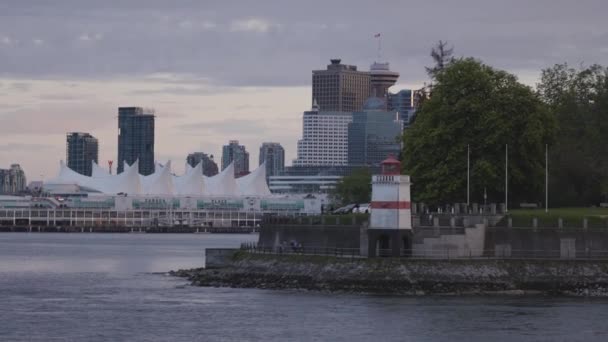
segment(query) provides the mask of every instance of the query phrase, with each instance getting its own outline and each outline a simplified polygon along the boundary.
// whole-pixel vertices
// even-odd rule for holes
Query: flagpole
[[[549,144],[545,144],[545,212],[548,213],[549,211]]]
[[[382,36],[381,38],[381,33],[378,33],[374,35],[375,39],[376,37],[378,41],[378,52],[377,50],[378,58],[378,62],[382,61],[381,60],[381,42]]]
[[[508,144],[505,144],[505,212],[508,212]]]
[[[470,145],[467,145],[467,211],[470,204]]]

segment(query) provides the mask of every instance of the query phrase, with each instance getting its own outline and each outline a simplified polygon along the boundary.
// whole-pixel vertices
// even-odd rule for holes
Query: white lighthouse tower
[[[400,174],[401,163],[390,154],[389,157],[381,163],[381,174],[372,176],[372,189],[371,218],[368,230],[368,256],[411,256],[412,236],[412,227],[410,193],[410,176]]]

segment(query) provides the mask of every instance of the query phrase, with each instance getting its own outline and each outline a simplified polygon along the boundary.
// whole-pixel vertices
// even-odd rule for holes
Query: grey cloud
[[[90,104],[84,105],[80,104],[62,105],[46,104],[42,106],[33,108],[24,108],[11,111],[0,111],[0,133],[6,136],[15,135],[58,134],[63,134],[70,131],[85,131],[94,133],[96,130],[115,125],[115,108],[111,108],[103,104]]]
[[[267,129],[267,125],[263,122],[259,120],[237,119],[227,119],[223,120],[199,122],[186,124],[176,125],[175,128],[180,131],[187,134],[198,134],[206,133],[218,135],[229,135],[234,137],[251,136],[258,136],[259,134]]]
[[[122,76],[143,76],[158,72],[181,74],[208,79],[213,84],[227,86],[277,86],[310,85],[310,69],[323,68],[331,57],[342,57],[344,61],[366,69],[376,58],[376,43],[372,37],[375,32],[382,32],[383,58],[389,60],[393,69],[400,72],[402,82],[426,80],[423,66],[431,63],[427,53],[439,38],[455,44],[457,54],[478,57],[488,63],[510,70],[534,70],[564,61],[598,63],[604,62],[608,26],[605,21],[608,3],[603,0],[570,1],[560,0],[537,0],[489,1],[485,0],[437,1],[327,1],[316,0],[285,3],[278,0],[258,2],[253,7],[249,3],[149,0],[86,2],[73,0],[45,1],[6,1],[0,4],[0,37],[7,37],[11,44],[0,44],[0,75],[34,78],[68,77],[101,79]],[[37,39],[45,44],[32,44]]]
[[[0,145],[0,151],[9,152],[19,151],[28,152],[37,152],[45,150],[53,150],[54,147],[47,144],[36,144],[16,143],[9,143]]]
[[[177,86],[175,87],[167,87],[156,89],[150,89],[134,90],[129,92],[129,94],[134,95],[166,94],[192,96],[190,95],[201,96],[210,96],[219,94],[230,93],[236,93],[244,90],[238,88],[232,87],[222,87],[218,86],[210,87],[197,87],[193,88],[191,87]]]
[[[42,100],[53,101],[80,101],[84,99],[91,97],[86,95],[80,94],[76,95],[64,94],[44,94],[37,97]]]
[[[30,90],[31,89],[31,85],[30,83],[20,82],[12,82],[9,88],[10,90],[14,90],[22,92],[26,92]]]

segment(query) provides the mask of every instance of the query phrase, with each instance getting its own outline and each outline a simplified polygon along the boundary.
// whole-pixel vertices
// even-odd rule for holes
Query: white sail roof
[[[165,165],[157,164],[155,171],[153,174],[146,176],[141,176],[143,188],[143,194],[150,195],[155,195],[174,194],[174,189],[173,178],[171,174],[171,163],[170,161]]]
[[[238,190],[240,195],[246,196],[261,195],[270,195],[270,191],[267,184],[266,179],[266,169],[265,162],[255,170],[249,174],[245,176],[241,177],[236,180]]]
[[[98,178],[107,177],[111,176],[109,172],[105,169],[99,166],[95,161],[91,161],[92,165],[92,177],[94,178]]]
[[[174,176],[173,179],[175,186],[175,193],[179,195],[203,195],[204,185],[204,179],[202,175],[202,161],[194,168],[187,169],[185,175],[180,177]]]
[[[234,163],[232,163],[218,174],[212,177],[204,177],[204,195],[221,195],[232,196],[237,195],[237,187],[234,175]]]
[[[202,162],[194,168],[187,168],[185,174],[181,176],[176,176],[171,173],[171,161],[164,165],[158,164],[154,173],[147,176],[139,175],[139,160],[130,166],[125,163],[124,171],[117,175],[112,175],[104,169],[93,163],[93,176],[84,176],[70,169],[61,160],[58,176],[54,179],[45,182],[45,188],[50,189],[79,189],[86,192],[97,192],[105,194],[114,194],[123,193],[131,195],[176,195],[199,196],[264,196],[271,195],[266,182],[265,165],[261,166],[250,174],[236,180],[234,176],[234,165],[231,164],[219,174],[212,177],[205,177],[202,172]]]

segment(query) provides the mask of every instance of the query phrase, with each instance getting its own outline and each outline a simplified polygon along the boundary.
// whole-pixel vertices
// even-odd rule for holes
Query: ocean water
[[[443,296],[409,297],[333,294],[299,291],[281,291],[246,289],[190,287],[184,279],[167,276],[165,272],[174,269],[202,266],[204,247],[236,247],[241,243],[257,239],[257,235],[171,234],[46,234],[0,233],[0,341],[493,341],[608,341],[608,299],[595,299],[534,296],[449,297]]]

